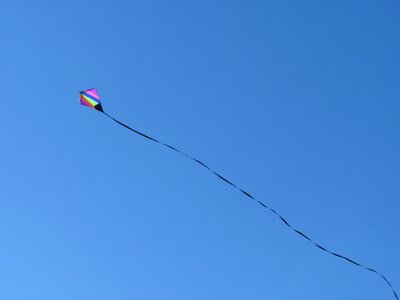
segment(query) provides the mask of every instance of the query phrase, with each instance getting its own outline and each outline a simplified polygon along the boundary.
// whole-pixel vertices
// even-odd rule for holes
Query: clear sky
[[[192,162],[166,149],[132,134],[97,112],[79,105],[78,91],[93,87],[98,88],[105,111],[131,126],[179,148],[202,160],[281,213],[294,225],[325,246],[382,272],[400,291],[400,138],[400,1],[380,1],[91,1],[2,1],[0,8],[1,163],[0,176],[0,298],[10,300],[199,299],[292,299],[317,300],[395,299],[382,278],[321,252],[289,230],[274,216]]]

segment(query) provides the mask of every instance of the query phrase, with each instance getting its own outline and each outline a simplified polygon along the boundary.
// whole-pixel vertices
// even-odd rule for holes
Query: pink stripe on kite
[[[99,100],[99,97],[96,89],[93,89],[84,91],[85,92],[89,95],[93,97],[98,100]]]

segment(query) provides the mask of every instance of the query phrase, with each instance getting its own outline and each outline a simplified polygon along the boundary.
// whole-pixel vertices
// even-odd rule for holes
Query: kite
[[[101,105],[99,96],[97,90],[94,88],[86,90],[80,92],[80,101],[81,105],[87,106],[91,108],[95,108],[97,110],[101,112],[104,112]]]
[[[331,255],[344,260],[356,266],[376,274],[382,278],[388,285],[393,293],[395,298],[399,300],[396,291],[388,279],[383,275],[374,269],[363,265],[343,255],[334,252],[324,247],[302,232],[291,225],[289,223],[282,215],[272,208],[254,197],[249,193],[224,177],[201,161],[182,151],[172,146],[147,135],[132,128],[116,119],[108,114],[103,110],[97,90],[94,87],[80,92],[80,104],[93,108],[102,113],[118,124],[139,135],[147,139],[164,146],[178,153],[195,162],[203,167],[223,181],[239,191],[247,197],[254,201],[264,208],[270,211],[282,221],[288,228],[310,242],[319,249]]]

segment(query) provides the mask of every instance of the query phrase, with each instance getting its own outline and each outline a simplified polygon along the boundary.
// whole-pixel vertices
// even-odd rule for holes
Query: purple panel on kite
[[[83,91],[86,93],[96,99],[99,100],[99,96],[96,89],[92,88],[94,89],[90,89]]]

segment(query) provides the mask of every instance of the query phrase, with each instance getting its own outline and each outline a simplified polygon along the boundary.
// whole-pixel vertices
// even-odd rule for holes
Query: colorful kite
[[[90,107],[95,109],[101,112],[103,112],[102,105],[101,105],[99,96],[96,89],[94,88],[86,90],[80,92],[80,102],[82,105]]]
[[[354,265],[379,275],[388,284],[397,300],[399,299],[394,289],[388,279],[384,275],[373,269],[365,266],[347,257],[329,250],[319,244],[299,230],[291,225],[276,211],[264,203],[258,200],[250,194],[215,171],[199,160],[172,146],[162,142],[138,131],[128,126],[114,118],[105,112],[104,111],[101,105],[99,96],[96,89],[93,88],[80,92],[80,100],[81,104],[97,110],[101,112],[120,125],[147,139],[167,147],[192,160],[214,174],[219,178],[236,189],[249,198],[253,200],[263,207],[267,209],[277,216],[286,226],[299,235],[310,242],[319,249],[334,256],[342,259]]]

